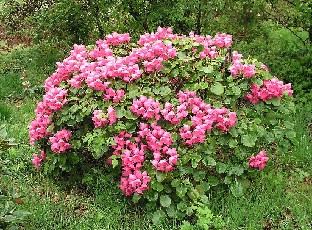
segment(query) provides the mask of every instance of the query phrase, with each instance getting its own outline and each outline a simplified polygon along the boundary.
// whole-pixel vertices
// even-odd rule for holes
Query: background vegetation
[[[55,62],[63,60],[74,43],[94,44],[94,41],[113,31],[129,33],[134,36],[155,30],[159,26],[172,26],[175,33],[188,33],[192,30],[198,33],[213,35],[218,32],[226,32],[234,35],[235,43],[232,50],[242,51],[245,57],[251,56],[266,64],[272,73],[287,82],[292,82],[295,90],[296,113],[293,117],[297,143],[291,152],[286,152],[256,179],[253,187],[248,188],[242,197],[235,197],[225,189],[211,192],[209,199],[209,208],[215,216],[220,216],[225,229],[309,229],[312,225],[311,155],[312,115],[312,79],[311,72],[312,55],[311,2],[298,0],[218,1],[194,0],[156,1],[138,0],[100,1],[88,0],[79,1],[71,0],[4,0],[0,4],[0,148],[0,229],[10,225],[30,229],[179,229],[179,223],[172,219],[160,224],[143,208],[134,206],[112,183],[119,176],[102,172],[109,169],[95,166],[94,171],[77,180],[69,181],[69,178],[60,178],[56,181],[37,172],[31,164],[32,154],[35,150],[29,146],[28,135],[28,125],[33,118],[35,105],[41,95],[43,82],[55,69]]]

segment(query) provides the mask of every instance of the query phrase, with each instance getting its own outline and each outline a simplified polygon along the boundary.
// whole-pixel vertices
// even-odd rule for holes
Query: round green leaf
[[[164,195],[160,196],[160,203],[162,207],[169,207],[171,203],[171,198],[167,195]]]
[[[213,94],[218,95],[222,95],[224,92],[224,87],[221,83],[217,82],[211,86],[210,90]]]
[[[241,141],[244,146],[251,147],[255,146],[255,143],[257,138],[253,136],[249,135],[243,135],[241,139]]]

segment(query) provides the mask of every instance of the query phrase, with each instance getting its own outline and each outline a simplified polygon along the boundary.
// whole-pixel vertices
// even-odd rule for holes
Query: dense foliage
[[[274,161],[276,152],[287,152],[295,135],[292,122],[286,119],[293,109],[291,86],[280,81],[269,73],[266,66],[254,59],[245,59],[236,51],[231,52],[232,35],[218,34],[213,37],[196,35],[190,32],[189,36],[173,34],[171,29],[159,28],[156,33],[141,35],[138,43],[131,43],[129,34],[119,34],[115,33],[106,36],[105,40],[98,40],[94,46],[75,45],[68,58],[57,64],[57,70],[45,82],[46,93],[35,111],[36,117],[30,126],[30,141],[41,148],[41,154],[34,154],[33,163],[37,169],[43,168],[45,172],[58,176],[62,172],[78,172],[97,159],[111,165],[120,173],[120,189],[128,196],[133,196],[133,201],[138,202],[142,198],[149,201],[148,206],[155,210],[159,203],[170,217],[182,218],[191,214],[201,206],[193,208],[192,204],[199,202],[204,203],[208,201],[207,192],[213,187],[227,185],[235,195],[240,195],[251,182],[249,173],[263,169],[267,162]],[[155,216],[163,216],[164,212],[160,209]]]

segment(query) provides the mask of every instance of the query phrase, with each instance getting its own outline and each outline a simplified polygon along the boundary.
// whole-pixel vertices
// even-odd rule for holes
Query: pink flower
[[[115,109],[111,106],[109,106],[107,110],[107,115],[101,110],[94,110],[92,119],[96,128],[101,128],[105,125],[109,123],[109,125],[113,125],[115,122],[116,124],[117,118]]]
[[[243,64],[243,71],[242,69],[243,73],[243,76],[249,78],[255,75],[255,65],[249,65],[245,64],[244,66]]]
[[[68,142],[72,134],[71,135],[71,131],[63,129],[57,132],[54,137],[50,137],[49,139],[51,143],[51,150],[57,153],[62,153],[68,150],[71,146]]]
[[[42,149],[41,152],[40,156],[36,155],[38,154],[33,154],[33,158],[32,162],[34,165],[34,167],[38,170],[40,170],[40,167],[43,161],[45,160],[46,156],[46,155]]]
[[[221,48],[222,47],[229,47],[232,43],[232,35],[228,35],[224,33],[220,34],[217,34],[213,40],[214,45],[215,45]]]
[[[129,42],[131,38],[128,33],[124,34],[119,34],[115,32],[113,34],[109,35],[106,36],[106,42],[111,45],[116,46],[120,44]]]
[[[149,98],[149,99],[144,96],[141,96],[138,100],[134,100],[132,105],[130,108],[130,109],[134,115],[141,116],[144,118],[142,119],[151,119],[156,118],[154,119],[159,120],[160,116],[159,114],[160,112],[160,106],[159,102],[155,101],[153,98]]]
[[[241,63],[239,59],[238,60],[234,60],[232,64],[229,68],[230,71],[233,76],[236,77],[243,69],[244,68],[242,63]]]
[[[111,126],[112,125],[115,123],[116,123],[117,120],[116,113],[115,109],[111,106],[109,106],[108,111],[108,118]]]
[[[104,125],[109,123],[109,121],[105,116],[104,112],[101,110],[94,110],[92,119],[94,123],[94,125],[96,128],[100,128]]]
[[[261,170],[266,166],[266,162],[267,162],[269,158],[267,157],[266,156],[266,152],[263,150],[258,153],[258,155],[254,156],[252,156],[249,160],[249,167],[252,168],[259,168],[257,169]]]
[[[272,99],[277,97],[278,98],[282,98],[284,94],[284,92],[287,92],[288,96],[292,96],[293,92],[291,88],[291,84],[288,84],[284,85],[282,81],[280,81],[275,77],[274,79],[268,80],[263,81],[263,87],[261,88],[260,86],[253,84],[251,86],[251,94],[249,94],[245,95],[245,99],[250,101],[250,102],[254,104],[258,103],[259,99],[263,101],[271,100]]]
[[[262,63],[260,68],[266,71],[269,71],[267,66],[263,64]]]
[[[233,61],[233,62],[237,60],[240,60],[243,56],[243,55],[238,53],[237,51],[233,51],[232,55]]]
[[[43,115],[37,115],[37,116],[34,121],[32,121],[29,127],[30,142],[32,146],[33,144],[34,146],[35,141],[43,138],[50,135],[50,132],[47,131],[48,127],[52,122],[49,117],[50,116],[46,115],[42,114]]]

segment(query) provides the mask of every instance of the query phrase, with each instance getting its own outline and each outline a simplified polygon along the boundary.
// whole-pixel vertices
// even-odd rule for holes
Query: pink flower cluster
[[[259,168],[257,169],[261,170],[266,166],[266,162],[267,162],[269,158],[266,155],[266,151],[263,150],[259,152],[256,156],[252,156],[249,161],[249,167],[252,168]]]
[[[45,110],[45,113],[48,114],[52,114],[52,112],[60,110],[63,106],[63,105],[67,103],[66,96],[68,91],[61,88],[50,88],[43,97],[43,102],[39,108],[37,108],[38,113],[39,111],[41,109]],[[44,106],[44,108],[40,107],[43,106]],[[44,112],[42,111],[40,111],[40,112]]]
[[[199,35],[194,35],[194,32],[191,32],[189,35],[190,38],[194,38],[196,43],[198,43],[204,46],[204,50],[200,52],[200,58],[202,59],[207,57],[211,59],[216,58],[219,54],[217,50],[217,47],[221,48],[224,47],[229,47],[232,43],[232,35],[228,35],[224,33],[222,34],[217,34],[213,39],[210,35],[205,36]],[[198,49],[194,49],[193,52],[196,53]]]
[[[46,155],[42,149],[41,152],[40,156],[36,155],[38,154],[33,154],[33,157],[32,162],[34,165],[34,167],[38,170],[40,170],[40,167],[43,161],[45,160],[46,156]]]
[[[140,123],[140,130],[138,133],[140,138],[144,138],[147,144],[147,148],[153,152],[154,159],[151,162],[154,167],[158,170],[168,172],[174,170],[174,165],[176,165],[178,158],[178,154],[175,148],[168,148],[172,145],[173,141],[170,133],[163,130],[160,126],[156,125],[156,123],[152,123],[149,128],[148,124]]]
[[[139,96],[141,97],[137,100],[134,100],[132,105],[129,109],[133,112],[132,113],[138,116],[142,116],[144,120],[145,119],[150,119],[154,118],[157,120],[159,120],[160,116],[159,117],[160,108],[160,104],[152,98],[148,98],[144,96]]]
[[[110,45],[116,46],[122,43],[130,42],[130,38],[129,34],[120,34],[114,33],[111,35],[107,35],[105,40],[98,40],[94,49],[88,52],[85,46],[74,45],[74,48],[71,52],[70,56],[61,63],[57,63],[58,68],[55,73],[48,78],[45,85],[46,91],[50,88],[59,86],[61,82],[68,81],[71,86],[78,88],[82,87],[84,82],[92,89],[105,92],[104,97],[117,97],[113,99],[117,103],[121,97],[120,95],[121,91],[115,92],[117,96],[112,95],[113,89],[109,88],[112,83],[109,79],[119,78],[125,82],[130,82],[140,78],[143,72],[138,65],[144,65],[146,73],[151,73],[157,70],[163,69],[162,62],[177,55],[176,50],[170,43],[164,43],[161,39],[169,38],[172,39],[175,37],[172,33],[171,29],[159,28],[157,33],[153,35],[146,35],[145,39],[143,39],[139,43],[142,47],[133,49],[128,56],[115,58],[113,55],[113,51],[110,47]],[[90,59],[96,61],[90,63]]]
[[[111,85],[111,82],[107,81],[108,82],[103,82],[101,79],[103,78],[101,74],[94,71],[93,71],[88,74],[88,75],[85,79],[86,84],[91,88],[98,91],[103,91],[109,89],[109,85]],[[82,79],[79,79],[79,82],[74,82],[74,78],[72,79],[71,80],[72,86],[80,86],[77,88],[80,88],[82,83],[81,82]],[[76,85],[73,85],[74,84]]]
[[[243,74],[243,77],[248,78],[249,78],[255,75],[256,73],[255,69],[255,65],[243,64],[241,61],[242,55],[237,52],[238,51],[233,51],[233,60],[231,65],[229,68],[230,71],[233,76],[235,77],[239,74]]]
[[[217,51],[215,46],[209,47],[208,48],[205,44],[204,46],[204,50],[201,52],[200,53],[200,58],[203,59],[207,57],[210,57],[208,58],[213,59],[217,57],[219,53],[217,52],[219,51]]]
[[[150,182],[150,178],[146,171],[142,172],[140,170],[143,166],[145,159],[144,153],[147,148],[147,146],[143,144],[135,143],[131,142],[130,137],[131,139],[132,135],[125,132],[121,132],[118,136],[114,138],[117,144],[112,146],[116,150],[112,153],[116,155],[121,155],[122,163],[122,174],[120,188],[125,194],[125,195],[130,196],[134,193],[142,194],[144,191],[149,189],[148,184]]]
[[[43,100],[42,102],[39,102],[35,111],[36,115],[36,117],[31,123],[29,127],[30,142],[33,146],[35,141],[43,138],[51,134],[47,131],[49,125],[52,123],[49,116],[55,111],[56,111],[60,110],[67,101],[66,99],[67,91],[60,88],[49,88],[49,91],[44,95]]]
[[[135,192],[139,194],[143,194],[143,190],[144,191],[149,189],[148,184],[150,182],[150,178],[145,170],[142,174],[140,170],[137,170],[135,171],[127,177],[123,177],[121,178],[121,182],[120,189],[126,194],[124,195],[131,196]]]
[[[164,108],[165,109],[160,110],[161,113],[164,119],[168,121],[173,124],[178,124],[183,118],[187,117],[188,113],[187,105],[184,103],[183,103],[175,108],[173,106],[171,103],[166,102]]]
[[[228,34],[223,33],[221,34],[216,34],[216,35],[213,40],[213,44],[216,46],[221,48],[222,47],[227,47],[231,46],[232,42],[232,35],[228,35]]]
[[[105,125],[109,123],[109,125],[113,125],[117,120],[116,113],[115,109],[111,106],[109,106],[107,111],[107,115],[106,116],[102,110],[94,110],[92,119],[96,128],[101,128]]]
[[[34,145],[35,141],[43,138],[51,134],[47,130],[49,126],[52,122],[49,117],[50,116],[43,114],[39,114],[41,115],[37,115],[36,117],[31,123],[29,127],[30,143],[32,145]]]
[[[160,104],[152,98],[147,99],[145,96],[141,96],[139,100],[134,100],[130,110],[137,116],[141,116],[145,119],[150,119],[154,118],[159,121],[161,113],[163,119],[177,125],[181,120],[191,114],[191,119],[192,125],[190,126],[185,124],[180,130],[180,135],[184,141],[185,144],[190,146],[196,143],[203,143],[207,132],[210,132],[214,124],[216,128],[226,132],[230,128],[234,126],[236,122],[236,112],[230,112],[225,108],[217,109],[212,109],[210,105],[205,103],[201,98],[196,97],[196,92],[186,90],[185,92],[180,91],[178,94],[180,105],[175,108],[169,103],[165,103],[164,109],[160,110]]]
[[[70,53],[70,55],[68,58],[64,59],[62,63],[58,62],[57,65],[57,70],[51,76],[46,79],[45,84],[45,88],[47,91],[51,88],[59,86],[61,82],[68,80],[73,72],[77,72],[79,71],[81,66],[87,63],[88,53],[86,47],[82,45],[74,45],[73,49]]]
[[[113,51],[114,50],[110,49],[109,44],[106,40],[98,39],[100,40],[96,41],[96,44],[95,48],[88,53],[89,58],[93,59],[97,59],[99,61],[103,59],[105,57],[109,57],[113,55]]]
[[[190,110],[192,125],[190,126],[185,124],[180,130],[180,135],[183,140],[185,145],[191,146],[196,143],[203,143],[206,137],[206,133],[211,131],[214,124],[216,124],[216,128],[221,130],[224,132],[228,131],[228,129],[234,126],[236,122],[236,113],[232,112],[228,113],[228,110],[224,107],[220,109],[212,109],[210,105],[206,103],[200,98],[196,97],[196,92],[189,91],[187,91],[178,93],[178,97],[181,105],[184,105],[186,109]]]
[[[49,138],[49,139],[51,143],[51,150],[54,152],[58,153],[62,153],[69,149],[72,146],[68,142],[72,134],[71,135],[71,131],[63,129],[63,130],[58,131],[54,136]]]
[[[176,49],[172,46],[171,42],[166,44],[162,41],[158,40],[151,44],[149,43],[145,43],[143,47],[138,49],[134,49],[132,55],[136,55],[141,59],[146,61],[143,61],[143,65],[146,69],[145,71],[148,73],[152,73],[156,70],[157,71],[161,70],[163,68],[162,63],[162,62],[171,58],[173,58],[178,55],[177,54]]]
[[[116,90],[116,91],[111,88],[107,88],[109,89],[106,89],[104,97],[107,100],[105,101],[110,101],[111,98],[113,102],[113,103],[117,103],[117,102],[121,101],[125,94],[125,91],[122,89]]]
[[[245,95],[245,99],[250,101],[250,102],[254,104],[258,103],[259,99],[263,101],[266,101],[272,99],[276,97],[278,98],[282,98],[284,94],[285,91],[287,91],[288,96],[292,96],[293,95],[293,91],[291,88],[291,84],[288,84],[284,85],[282,81],[279,81],[279,79],[275,77],[272,79],[263,81],[263,86],[262,88],[256,84],[252,84],[251,87],[251,94],[249,94]]]
[[[116,46],[120,44],[129,42],[131,38],[129,34],[127,33],[123,34],[119,34],[115,32],[110,35],[107,35],[106,38],[106,42],[111,45]]]
[[[157,170],[167,172],[174,170],[174,166],[177,164],[178,156],[179,156],[175,148],[170,148],[173,142],[170,134],[154,123],[150,125],[142,123],[140,125],[140,129],[135,137],[130,134],[123,131],[119,133],[119,135],[114,137],[116,144],[112,146],[114,150],[112,154],[119,156],[120,154],[122,161],[122,174],[120,188],[127,196],[133,195],[134,192],[141,194],[146,190],[148,190],[148,183],[150,182],[150,178],[145,171],[143,172],[140,171],[143,166],[145,159],[144,153],[148,150],[152,151],[154,159],[150,161]],[[131,138],[134,138],[135,143],[131,142]]]
[[[169,26],[168,30],[167,28],[164,28],[158,27],[157,31],[158,32],[149,34],[150,33],[146,33],[143,35],[141,35],[139,40],[137,43],[141,46],[143,46],[148,43],[152,43],[157,41],[160,40],[169,39],[174,40],[178,38],[177,34],[172,34],[172,30]]]

